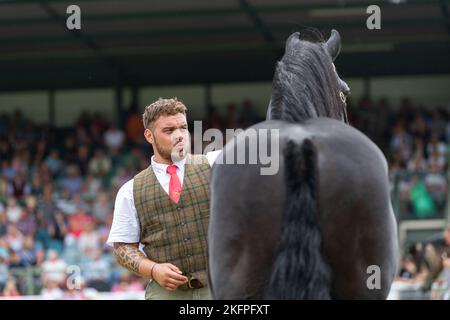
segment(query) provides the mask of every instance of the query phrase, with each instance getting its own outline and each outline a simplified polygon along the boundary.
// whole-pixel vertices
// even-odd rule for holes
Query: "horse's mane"
[[[277,119],[292,122],[301,122],[309,118],[320,117],[329,117],[341,120],[345,118],[345,104],[340,97],[340,80],[332,64],[334,57],[331,57],[327,49],[327,43],[323,41],[300,40],[298,32],[290,36],[286,43],[285,54],[277,64],[272,86],[272,93],[267,119]]]

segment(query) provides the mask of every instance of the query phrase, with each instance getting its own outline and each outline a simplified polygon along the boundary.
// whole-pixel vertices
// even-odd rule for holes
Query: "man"
[[[176,99],[160,99],[146,107],[143,115],[144,137],[153,147],[154,155],[151,159],[151,165],[122,186],[118,192],[115,203],[114,216],[108,243],[114,246],[114,252],[119,264],[137,274],[150,279],[145,295],[145,299],[209,299],[209,291],[207,281],[207,234],[209,218],[209,183],[210,167],[219,152],[209,153],[205,156],[187,154],[191,146],[186,117],[187,106]],[[140,251],[141,246],[145,254]]]

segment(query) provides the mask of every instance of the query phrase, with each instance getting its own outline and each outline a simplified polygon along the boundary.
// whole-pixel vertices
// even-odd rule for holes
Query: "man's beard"
[[[185,158],[187,153],[187,151],[189,148],[189,139],[185,139],[183,140],[184,146],[180,149],[179,147],[175,146],[171,148],[165,148],[159,144],[155,136],[154,143],[155,141],[155,146],[160,156],[164,159],[170,162],[177,162]]]

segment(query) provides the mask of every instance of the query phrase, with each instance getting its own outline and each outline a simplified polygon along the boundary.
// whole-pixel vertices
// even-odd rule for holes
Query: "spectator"
[[[80,235],[79,240],[79,249],[84,255],[89,257],[93,257],[94,253],[100,250],[100,235],[97,230],[96,224],[92,219],[84,224],[84,232]]]
[[[85,181],[82,188],[82,194],[84,198],[91,199],[95,199],[102,188],[102,181],[98,178],[91,174],[90,174],[86,176]]]
[[[24,240],[23,248],[19,253],[21,260],[25,266],[32,266],[41,265],[43,261],[44,258],[43,251],[37,249],[35,245],[34,238],[30,236],[26,236]]]
[[[84,276],[86,280],[86,285],[91,288],[93,288],[101,292],[110,291],[111,288],[109,282],[110,267],[107,260],[103,259],[101,250],[96,250],[92,251],[90,261],[85,264],[84,271]]]
[[[447,181],[444,175],[442,175],[440,168],[436,163],[433,163],[430,168],[431,168],[430,172],[426,174],[425,179],[425,183],[428,191],[439,209],[442,210],[445,208],[445,203],[447,195]]]
[[[122,273],[120,277],[118,282],[112,287],[111,291],[114,292],[138,292],[144,290],[144,286],[138,281],[133,281],[133,279],[132,274],[128,273]]]
[[[94,157],[90,160],[89,165],[89,170],[90,174],[91,174],[98,177],[105,177],[110,171],[112,167],[111,159],[107,156],[105,154],[103,150],[98,148],[95,152]]]
[[[71,236],[76,239],[80,239],[79,238],[84,231],[85,229],[87,224],[91,223],[92,219],[83,209],[79,208],[74,215],[72,215],[69,219],[68,227],[68,231]]]
[[[21,257],[18,253],[18,251],[16,251],[11,248],[9,250],[9,254],[8,259],[9,263],[8,267],[9,269],[24,268],[26,265],[24,261],[23,261]]]
[[[22,210],[23,210],[17,203],[16,199],[14,197],[10,197],[8,200],[8,202],[6,210],[7,217],[9,222],[12,223],[16,223],[20,218],[22,214]]]
[[[110,152],[115,153],[122,147],[125,141],[125,135],[123,131],[117,128],[115,124],[113,122],[110,127],[104,134],[104,141],[106,146],[109,150]]]
[[[112,182],[112,186],[118,190],[122,185],[131,179],[132,179],[132,176],[129,171],[128,171],[124,168],[119,168],[116,175],[113,179]]]
[[[43,196],[38,202],[38,211],[42,212],[43,216],[44,221],[51,221],[55,212],[57,208],[55,203],[54,200],[53,191],[53,187],[50,185],[45,185],[44,190]]]
[[[391,139],[390,146],[392,152],[400,150],[402,154],[402,160],[406,160],[410,158],[412,145],[412,139],[410,134],[406,130],[403,121],[399,121],[395,126],[393,135]]]
[[[47,254],[47,258],[42,264],[42,279],[43,283],[50,283],[52,288],[54,288],[54,285],[58,286],[63,284],[66,278],[66,270],[67,266],[65,262],[59,258],[57,250],[49,250]]]
[[[65,214],[67,215],[71,215],[75,213],[77,209],[77,207],[72,198],[68,189],[62,188],[59,196],[56,201],[56,207]]]
[[[35,232],[36,222],[35,217],[34,219],[33,209],[27,208],[21,211],[22,213],[20,219],[17,221],[16,226],[19,231],[24,235],[27,236],[29,235],[34,237]]]
[[[88,173],[89,154],[89,148],[85,145],[80,145],[77,152],[77,156],[73,162],[71,163],[75,163],[81,175],[84,176]]]
[[[0,210],[0,239],[3,237],[7,234],[8,227],[9,221],[8,223],[8,218],[5,212],[3,211],[2,213]]]
[[[62,179],[61,182],[61,188],[65,188],[66,189],[72,194],[76,193],[81,191],[81,188],[83,183],[82,179],[80,175],[80,172],[77,166],[72,165],[68,168],[67,172],[67,176]]]
[[[6,236],[6,240],[8,244],[8,247],[15,251],[19,251],[22,249],[23,245],[24,237],[22,234],[15,225],[11,224],[8,227],[7,235]]]
[[[442,173],[444,170],[447,163],[446,158],[444,154],[440,154],[436,145],[432,150],[428,160],[428,165],[431,169],[431,167],[435,167],[437,171]]]
[[[8,187],[8,193],[12,196],[17,199],[20,199],[26,195],[30,193],[31,189],[30,186],[26,180],[24,174],[17,174],[10,183]]]
[[[47,300],[60,300],[64,299],[64,293],[59,286],[59,282],[55,280],[49,279],[44,281],[44,287],[41,292],[41,295],[42,299]]]
[[[102,222],[106,221],[107,216],[112,212],[112,207],[110,203],[110,199],[106,193],[103,192],[99,194],[99,195],[96,202],[94,203],[93,210],[93,216],[98,222]]]
[[[0,252],[0,292],[2,292],[5,287],[6,283],[8,279],[8,273],[9,275],[7,262],[6,260],[8,258]],[[2,249],[1,245],[0,248],[1,249]]]
[[[18,289],[17,290],[16,281],[12,278],[10,277],[6,282],[6,283],[2,292],[0,295],[0,296],[7,297],[18,297],[21,295]]]
[[[63,213],[60,211],[56,211],[53,221],[49,225],[48,229],[48,233],[51,238],[50,243],[50,248],[51,248],[59,252],[63,251],[64,240],[68,232],[67,223]]]
[[[45,163],[54,178],[57,178],[60,174],[62,172],[63,168],[64,167],[63,162],[59,157],[59,153],[57,149],[52,149],[49,154],[45,160]]]
[[[43,193],[43,188],[42,179],[40,175],[37,172],[33,174],[30,189],[30,193],[36,197]]]

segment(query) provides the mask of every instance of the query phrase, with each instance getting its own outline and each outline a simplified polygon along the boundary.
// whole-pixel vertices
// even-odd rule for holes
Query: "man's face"
[[[162,115],[153,123],[152,130],[148,129],[145,130],[145,136],[148,142],[153,145],[155,153],[158,153],[160,157],[168,161],[179,161],[185,157],[190,147],[189,133],[185,114],[179,113],[175,115]]]

